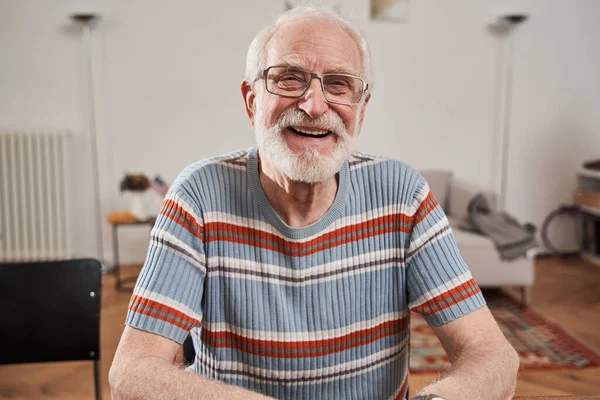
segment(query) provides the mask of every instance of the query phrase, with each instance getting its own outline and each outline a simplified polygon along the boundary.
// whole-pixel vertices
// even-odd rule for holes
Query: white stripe
[[[140,288],[137,286],[133,293],[133,295],[137,296],[153,301],[157,302],[166,306],[174,309],[190,317],[196,319],[201,322],[202,316],[185,305],[170,298],[157,293],[152,291],[148,289]]]
[[[204,364],[208,364],[215,369],[230,370],[245,372],[259,376],[256,378],[230,373],[222,373],[218,374],[219,378],[240,379],[257,382],[270,382],[275,379],[311,379],[307,381],[293,382],[275,382],[275,384],[290,386],[310,385],[344,379],[354,376],[363,374],[377,368],[390,363],[403,356],[409,350],[407,345],[408,339],[408,335],[403,341],[390,348],[385,349],[361,359],[347,362],[329,367],[309,370],[286,371],[278,370],[257,368],[243,363],[228,361],[216,361],[212,359],[206,359],[203,353],[198,354],[199,359],[203,360]],[[381,363],[376,362],[397,351],[401,351],[397,355]],[[377,363],[370,367],[363,369],[362,368],[373,363]],[[340,374],[332,377],[324,377],[331,374]],[[360,370],[344,374],[344,372],[359,369]]]
[[[444,217],[435,224],[428,229],[428,230],[418,237],[412,240],[411,241],[408,252],[409,254],[413,252],[418,248],[429,241],[430,242],[419,251],[421,251],[427,247],[431,244],[452,233],[447,217]],[[445,228],[448,227],[448,229],[444,233],[433,239],[430,239]],[[411,258],[415,255],[413,254],[409,258]],[[408,263],[408,259],[406,260]]]
[[[151,239],[154,245],[162,248],[173,253],[189,262],[204,272],[207,270],[205,266],[206,262],[204,254],[195,250],[177,238],[167,231],[160,228],[157,228],[152,231]],[[188,256],[186,253],[180,252],[162,243],[156,241],[153,237],[156,237],[181,248],[192,255],[193,257]]]
[[[377,158],[368,161],[360,159],[354,157],[354,158],[350,159],[349,162],[359,162],[355,165],[350,165],[350,169],[351,171],[359,169],[368,166],[374,165],[382,162],[387,160],[384,158]]]
[[[230,159],[228,160],[245,159],[249,151],[249,149],[241,149],[219,157],[216,157],[216,159],[223,160]]]
[[[415,201],[413,202],[413,206],[419,207],[422,202],[426,199],[429,194],[430,190],[430,188],[427,181],[426,180],[423,186],[418,188],[415,197]]]
[[[316,284],[344,278],[368,272],[380,271],[389,268],[400,268],[404,267],[402,247],[363,254],[346,259],[319,265],[304,269],[296,269],[258,262],[227,257],[209,257],[208,275],[212,277],[219,276],[271,283],[281,285],[296,287]],[[376,264],[340,273],[335,272],[365,263],[374,263]],[[223,271],[216,269],[217,267],[234,268],[243,271]],[[278,275],[275,277],[267,277],[254,274],[265,274]],[[326,276],[309,279],[322,274],[329,274]],[[395,258],[397,260],[381,261]],[[293,280],[281,279],[288,278]]]
[[[330,330],[326,330],[305,332],[285,332],[256,330],[252,330],[236,326],[226,322],[212,323],[204,321],[202,327],[212,332],[229,332],[251,339],[268,340],[290,342],[301,341],[324,340],[335,338],[349,334],[353,332],[369,329],[386,322],[400,319],[406,316],[406,309],[398,312],[383,314],[373,319],[365,321],[361,321],[347,326]]]
[[[236,151],[226,154],[209,158],[205,160],[204,161],[203,165],[211,165],[217,162],[219,162],[225,160],[230,160],[245,159],[248,153],[248,149],[242,149],[237,151]]]
[[[448,281],[444,283],[424,294],[413,302],[408,305],[411,308],[417,307],[434,298],[453,289],[470,280],[472,277],[471,273],[468,271]]]
[[[381,156],[378,156],[367,153],[360,151],[354,151],[351,155],[351,159],[357,159],[357,157],[360,157],[372,159],[389,160],[389,158]]]
[[[390,268],[397,268],[398,266],[403,267],[404,263],[389,262],[385,262],[369,268],[368,270],[360,269],[347,272],[347,273],[324,277],[312,280],[296,282],[292,281],[287,281],[276,278],[255,276],[234,272],[220,272],[216,273],[211,270],[211,276],[221,276],[236,279],[242,279],[252,281],[258,281],[278,285],[293,287],[299,287],[323,283],[341,279],[367,272],[379,271]]]
[[[397,203],[385,206],[356,215],[343,217],[335,222],[343,226],[361,223],[375,218],[379,218],[400,213],[409,216],[413,216],[416,212],[418,207],[414,207],[413,205],[407,205],[403,203]]]
[[[246,169],[246,165],[244,164],[245,165],[236,164],[224,161],[217,161],[219,162],[211,163],[213,165],[217,165],[224,168],[235,169],[245,171]],[[246,161],[243,159],[239,159],[241,160]]]
[[[400,248],[393,248],[391,249],[379,250],[350,257],[302,269],[293,268],[289,266],[282,266],[243,259],[228,257],[208,257],[208,261],[209,269],[220,266],[239,269],[250,272],[259,273],[268,273],[288,278],[301,279],[320,274],[333,272],[356,265],[369,262],[377,262],[381,260],[392,258],[402,258],[404,249]],[[210,273],[217,273],[211,271]]]

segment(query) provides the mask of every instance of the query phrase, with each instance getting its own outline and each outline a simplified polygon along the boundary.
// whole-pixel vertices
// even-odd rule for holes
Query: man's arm
[[[114,400],[137,399],[223,399],[221,398],[256,400],[269,398],[260,394],[190,373],[173,363],[180,346],[175,342],[161,336],[126,326],[115,355],[109,374],[109,380],[112,396]]]
[[[450,400],[469,399],[494,400],[511,399],[514,393],[519,363],[518,354],[503,335],[488,308],[484,306],[477,310],[444,325],[432,327],[443,346],[453,366],[435,382],[421,390],[418,394],[435,394]]]

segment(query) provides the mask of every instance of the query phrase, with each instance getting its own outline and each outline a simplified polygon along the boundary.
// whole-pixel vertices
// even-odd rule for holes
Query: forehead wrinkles
[[[312,70],[318,64],[324,68],[336,70],[349,70],[357,72],[362,71],[361,56],[358,45],[350,35],[336,24],[325,22],[310,22],[298,22],[280,27],[267,44],[266,60],[269,66],[279,63],[284,63]],[[327,72],[325,71],[312,71],[316,72]]]
[[[306,55],[298,53],[290,53],[282,56],[278,59],[274,61],[278,64],[289,64],[290,66],[305,67],[311,63]]]

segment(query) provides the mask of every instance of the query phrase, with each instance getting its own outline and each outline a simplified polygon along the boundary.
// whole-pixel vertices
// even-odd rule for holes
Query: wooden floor
[[[579,339],[594,348],[600,351],[600,268],[575,260],[543,259],[536,262],[536,282],[531,291],[530,303],[539,312],[573,334]],[[93,398],[92,363],[84,362],[0,366],[0,399],[78,399]],[[600,368],[580,370],[538,371],[527,371],[520,373],[516,395],[585,395],[600,394]],[[101,377],[104,400],[110,399],[107,374],[122,331],[130,294],[117,292],[113,288],[114,277],[108,274],[103,279],[101,341]],[[436,378],[434,374],[411,376],[411,393]],[[136,274],[139,268],[129,268],[129,274]]]

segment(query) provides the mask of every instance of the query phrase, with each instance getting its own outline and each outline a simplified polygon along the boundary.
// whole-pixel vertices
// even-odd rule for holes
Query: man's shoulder
[[[354,152],[349,161],[351,180],[358,186],[360,191],[364,190],[385,193],[389,198],[404,202],[411,201],[415,198],[420,196],[426,186],[426,182],[422,175],[414,168],[406,163],[392,158],[372,155],[359,152]]]
[[[402,177],[411,179],[417,179],[420,175],[418,171],[407,163],[388,157],[380,156],[359,152],[354,152],[349,160],[350,171],[355,172],[359,172],[363,169],[372,170],[379,170],[391,172],[398,174],[398,178]]]
[[[194,162],[186,166],[179,174],[173,184],[173,190],[191,191],[195,192],[200,189],[214,189],[215,185],[226,183],[222,178],[226,175],[229,176],[230,170],[233,171],[245,172],[246,166],[247,156],[250,150],[248,149],[241,149],[225,154],[204,159]]]
[[[191,175],[198,171],[202,171],[212,167],[218,167],[229,168],[233,167],[237,169],[245,169],[246,165],[246,158],[250,149],[241,149],[217,156],[215,156],[197,161],[190,164],[182,170],[180,177]]]

